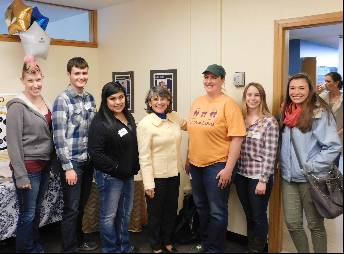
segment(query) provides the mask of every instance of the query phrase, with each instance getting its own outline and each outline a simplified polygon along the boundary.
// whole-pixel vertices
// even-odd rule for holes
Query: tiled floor
[[[46,253],[55,253],[60,252],[61,248],[61,242],[60,227],[58,223],[46,226],[41,229],[41,234],[42,240],[44,247]],[[143,232],[137,233],[131,233],[131,240],[134,245],[138,250],[137,253],[147,253],[151,252],[147,239],[147,235],[145,229]],[[227,240],[225,252],[228,253],[238,253],[246,251],[246,247],[240,243]],[[0,253],[15,253],[15,239],[11,238],[4,241],[0,241]],[[175,245],[180,253],[191,253],[195,252],[194,250],[195,244],[189,244],[185,245]],[[94,233],[95,239],[99,242],[99,233]],[[96,250],[88,253],[96,253],[101,252],[100,247]]]

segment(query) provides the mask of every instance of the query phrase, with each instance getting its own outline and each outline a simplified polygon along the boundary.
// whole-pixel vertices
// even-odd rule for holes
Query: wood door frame
[[[287,56],[285,55],[286,43],[286,31],[295,29],[318,26],[334,24],[343,22],[343,12],[335,12],[331,13],[328,13],[303,17],[284,19],[275,21],[274,28],[274,52],[273,85],[273,114],[276,115],[279,113],[280,105],[283,99],[283,83],[286,79],[288,74],[285,71],[286,67],[285,65]],[[281,210],[282,212],[281,195],[281,180],[278,167],[275,172],[275,179],[269,207],[269,252],[276,253],[281,251],[282,247],[282,240],[283,224]]]

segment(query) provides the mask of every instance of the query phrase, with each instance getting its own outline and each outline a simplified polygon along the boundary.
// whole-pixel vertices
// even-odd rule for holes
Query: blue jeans
[[[93,176],[93,168],[88,161],[80,162],[72,161],[73,168],[77,174],[77,183],[74,185],[67,185],[65,178],[65,171],[61,171],[61,181],[63,192],[63,199],[64,203],[62,220],[61,225],[63,252],[68,253],[73,253],[78,252],[78,243],[83,240],[82,225],[82,221],[84,212],[84,208],[86,204],[90,194],[92,184]]]
[[[190,166],[191,179],[193,197],[200,220],[200,234],[203,247],[209,252],[219,253],[223,253],[226,236],[228,220],[228,208],[229,186],[223,189],[217,186],[218,184],[218,179],[216,179],[217,174],[225,167],[225,163],[217,163],[212,165],[204,167],[197,167],[193,165]]]
[[[97,187],[99,189],[100,199],[100,233],[102,252],[105,253],[127,253],[132,251],[132,247],[129,240],[129,235],[128,228],[131,212],[133,205],[134,184],[133,177],[123,180],[106,174],[100,171],[96,170],[95,175]]]
[[[245,213],[247,222],[247,235],[250,245],[252,242],[255,244],[254,248],[258,248],[261,253],[264,249],[267,240],[268,230],[268,226],[267,209],[270,195],[272,190],[273,184],[273,178],[271,175],[268,182],[266,185],[266,191],[264,195],[259,195],[255,194],[255,190],[259,179],[251,179],[241,175],[237,174],[235,179],[235,183],[237,191],[238,196]]]
[[[28,174],[29,179],[31,184],[31,189],[18,189],[16,185],[16,181],[14,176],[12,176],[16,187],[16,192],[18,201],[19,209],[19,215],[17,224],[16,235],[16,253],[44,253],[39,237],[39,232],[40,214],[42,202],[49,183],[49,171],[45,170],[40,171],[42,172]]]

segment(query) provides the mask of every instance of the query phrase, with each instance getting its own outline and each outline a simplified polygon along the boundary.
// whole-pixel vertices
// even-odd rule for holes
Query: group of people
[[[17,252],[44,252],[39,240],[38,229],[41,203],[48,183],[49,169],[53,164],[60,169],[64,205],[61,225],[63,252],[73,252],[98,248],[95,243],[83,237],[82,226],[83,211],[90,192],[93,176],[99,189],[100,207],[100,235],[102,252],[136,252],[129,239],[128,226],[133,203],[134,175],[141,172],[146,198],[148,217],[148,237],[153,253],[178,252],[173,242],[174,225],[177,214],[180,178],[180,173],[183,167],[190,176],[193,197],[200,220],[200,242],[197,252],[224,252],[228,220],[228,201],[230,186],[234,181],[247,221],[248,252],[262,252],[267,241],[268,227],[267,208],[273,185],[276,158],[281,167],[283,204],[286,223],[298,252],[309,252],[308,241],[303,226],[303,210],[305,212],[315,251],[326,252],[326,233],[323,219],[316,210],[311,200],[307,181],[296,159],[296,151],[302,151],[303,169],[320,174],[324,174],[328,165],[338,160],[342,141],[342,113],[337,115],[336,111],[342,107],[342,92],[331,92],[332,87],[342,88],[342,79],[326,74],[328,97],[327,103],[319,96],[307,75],[299,74],[290,77],[279,123],[271,114],[266,103],[266,96],[263,86],[256,82],[249,83],[244,89],[241,108],[228,96],[224,93],[225,69],[217,64],[210,65],[202,72],[205,95],[197,98],[192,104],[188,118],[184,119],[172,110],[172,95],[165,86],[155,86],[148,91],[145,101],[147,114],[136,126],[134,117],[129,111],[125,89],[117,82],[109,82],[102,87],[101,104],[97,113],[94,97],[85,91],[88,75],[88,64],[82,57],[69,59],[67,70],[70,83],[66,90],[57,97],[51,111],[41,95],[43,74],[36,62],[24,62],[21,80],[24,86],[24,92],[8,102],[7,127],[8,148],[19,205],[16,245]],[[188,132],[189,138],[187,159],[184,166],[181,160],[181,147],[182,130]],[[293,136],[298,149],[293,147]]]
[[[40,242],[38,229],[39,225],[41,205],[49,182],[50,168],[61,169],[61,182],[64,203],[61,227],[63,248],[63,252],[75,252],[79,249],[88,250],[97,248],[95,242],[85,240],[82,231],[82,221],[84,208],[90,193],[93,176],[93,168],[89,156],[87,143],[89,126],[96,113],[95,97],[83,90],[88,80],[88,64],[82,57],[76,57],[69,60],[67,64],[67,74],[69,78],[69,87],[57,97],[51,110],[41,94],[44,76],[38,64],[32,59],[25,60],[22,71],[21,80],[25,90],[15,98],[9,101],[7,105],[8,110],[6,127],[8,152],[19,205],[19,213],[16,234],[16,252],[44,253],[44,251]]]

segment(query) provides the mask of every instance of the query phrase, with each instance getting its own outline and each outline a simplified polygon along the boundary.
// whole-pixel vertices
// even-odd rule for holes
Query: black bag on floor
[[[181,244],[186,244],[198,241],[199,239],[199,217],[196,208],[195,203],[194,205],[192,194],[185,194],[183,202],[183,207],[177,216],[176,221],[174,232],[174,241]]]

